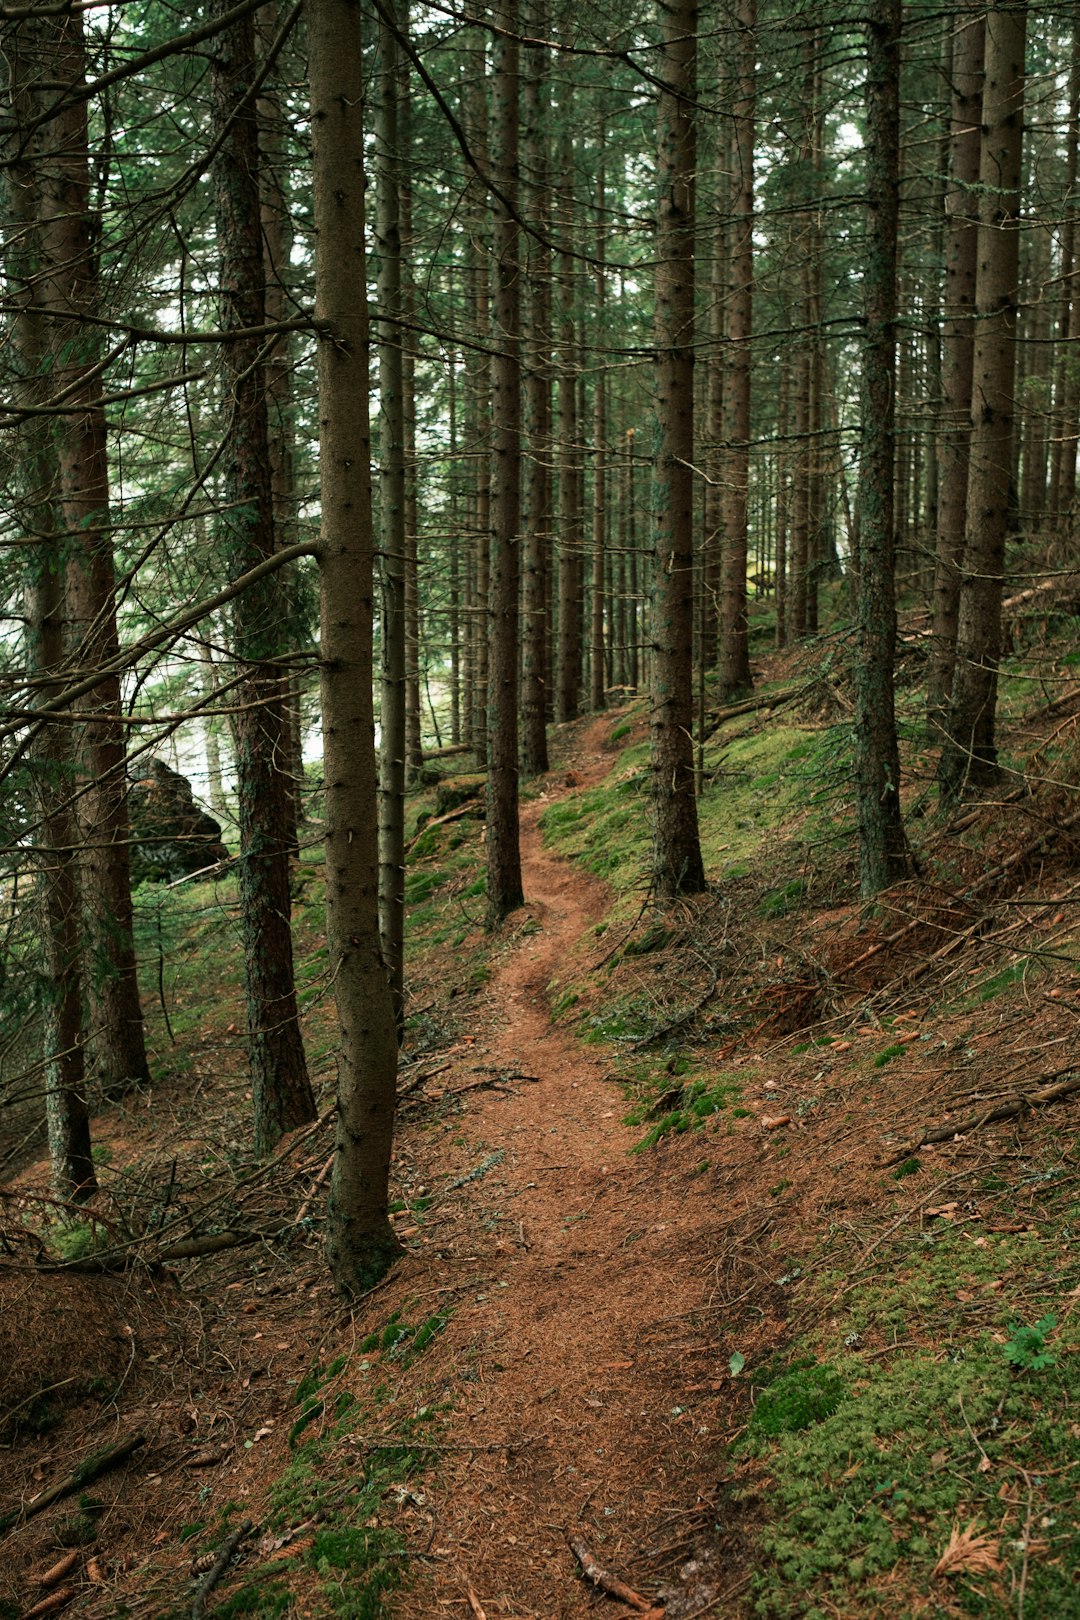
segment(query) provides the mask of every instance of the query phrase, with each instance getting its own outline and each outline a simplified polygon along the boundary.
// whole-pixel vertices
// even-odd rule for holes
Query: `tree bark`
[[[526,776],[538,776],[549,769],[546,722],[549,699],[547,688],[547,650],[549,639],[550,542],[552,525],[551,436],[552,375],[551,370],[551,252],[546,241],[531,240],[528,247],[529,331],[527,341],[529,360],[523,381],[525,425],[529,454],[525,469],[527,482],[523,520],[524,551],[522,693],[522,764]],[[537,222],[540,237],[549,238],[551,221],[548,125],[550,110],[548,50],[535,46],[528,55],[528,72],[523,83],[524,133],[522,158],[523,178],[531,188],[530,218]],[[527,31],[541,39],[547,33],[547,0],[534,0]]]
[[[498,0],[492,11],[500,29],[495,39],[493,72],[492,171],[501,195],[494,204],[493,246],[496,269],[494,301],[495,354],[492,370],[493,481],[492,486],[490,688],[488,716],[487,851],[487,923],[492,928],[523,903],[519,838],[518,720],[518,662],[521,493],[520,242],[515,214],[518,189],[519,127],[519,62],[517,0]]]
[[[583,521],[583,476],[579,443],[577,318],[574,197],[573,83],[567,79],[561,92],[558,173],[564,200],[561,224],[561,251],[558,256],[559,345],[558,430],[558,634],[555,715],[560,723],[577,718],[580,711],[584,526]]]
[[[757,0],[740,0],[733,46],[735,99],[733,107],[732,154],[734,159],[731,183],[732,209],[730,296],[728,307],[724,437],[726,443],[719,649],[719,690],[723,700],[751,687],[746,586],[748,561],[748,507],[750,462],[754,177],[753,173],[756,95]]]
[[[661,6],[662,53],[659,58],[658,191],[655,279],[655,330],[659,451],[655,467],[652,644],[650,727],[653,822],[653,890],[660,898],[700,892],[706,887],[698,833],[692,736],[693,608],[694,306],[694,205],[697,0],[670,0]]]
[[[233,617],[236,657],[244,672],[236,714],[238,822],[240,841],[238,876],[256,1154],[268,1154],[283,1134],[317,1116],[299,1026],[293,972],[288,861],[288,785],[285,779],[280,661],[285,643],[279,570],[237,596]],[[265,319],[263,242],[260,215],[258,127],[249,88],[255,76],[255,35],[253,14],[230,24],[218,37],[210,77],[217,128],[224,137],[214,161],[216,215],[221,267],[222,327],[227,331],[259,329]],[[222,480],[226,506],[222,521],[231,578],[239,576],[276,550],[265,375],[259,338],[235,336],[223,349],[227,443]]]
[[[388,1216],[388,1186],[397,1079],[397,1029],[378,931],[375,750],[372,694],[374,542],[371,505],[364,216],[362,10],[356,0],[312,0],[308,14],[315,231],[316,317],[321,324],[318,342],[321,506],[320,591],[320,645],[326,809],[327,918],[331,974],[340,1027],[337,1123],[327,1229],[327,1258],[336,1284],[346,1296],[361,1293],[380,1278],[401,1250]]]
[[[938,503],[932,637],[927,678],[927,716],[931,736],[940,730],[948,705],[955,661],[957,623],[966,516],[975,320],[979,157],[985,23],[981,13],[960,19],[954,44],[949,178],[945,204],[948,223],[946,247],[942,375],[943,400],[938,448]]]
[[[405,768],[407,785],[417,785],[423,768],[420,667],[420,652],[422,635],[419,578],[419,466],[416,447],[416,415],[414,301],[412,270],[413,245],[412,166],[412,122],[408,63],[403,53],[399,53],[398,117],[401,260],[402,368],[404,411],[405,481],[404,509],[405,627]],[[400,0],[400,25],[407,34],[409,23],[409,0]]]
[[[87,102],[78,95],[87,78],[83,14],[76,12],[53,22],[49,30],[48,99],[61,107],[44,125],[39,161],[42,305],[51,318],[48,329],[53,384],[74,405],[70,414],[58,419],[55,442],[59,465],[59,511],[66,538],[69,660],[82,672],[113,663],[118,651],[106,423],[100,374],[100,328],[91,322],[101,314],[94,224],[91,213]],[[89,1011],[88,1047],[99,1086],[113,1097],[149,1079],[133,938],[126,763],[119,676],[102,681],[80,705],[87,718],[75,748],[85,775],[79,798],[83,900],[90,943],[84,987]],[[71,92],[56,96],[60,84]]]
[[[908,865],[900,802],[900,775],[893,691],[896,634],[894,509],[897,283],[900,142],[899,91],[901,0],[872,0],[867,23],[868,39],[866,175],[868,214],[863,274],[865,323],[862,389],[862,443],[860,461],[860,548],[856,604],[855,769],[861,893],[868,898],[906,873]]]
[[[44,975],[45,1107],[53,1186],[59,1198],[83,1201],[96,1191],[86,1094],[77,821],[73,807],[73,767],[70,726],[62,720],[42,725],[31,756],[32,785],[38,820],[36,835]],[[14,128],[5,156],[6,262],[18,398],[31,407],[41,402],[52,384],[48,337],[42,309],[39,164],[50,137],[38,130],[25,141],[21,133],[37,110],[32,89],[52,51],[49,34],[58,24],[51,18],[3,23],[0,36],[8,72],[6,103]],[[25,587],[28,672],[37,679],[37,705],[46,707],[62,688],[65,662],[63,538],[56,525],[56,465],[47,418],[29,417],[21,426],[20,476],[15,516],[30,545]]]
[[[407,680],[406,553],[406,411],[403,348],[407,338],[402,322],[402,242],[400,226],[399,63],[397,0],[385,0],[385,14],[378,25],[378,99],[375,125],[376,211],[374,238],[377,268],[379,395],[381,652],[379,776],[379,912],[382,949],[390,980],[397,1024],[402,1027],[404,1000],[405,813]]]
[[[1064,181],[1065,208],[1061,239],[1061,267],[1062,289],[1059,319],[1060,352],[1055,388],[1055,424],[1048,521],[1059,534],[1068,527],[1076,488],[1077,436],[1080,411],[1080,372],[1075,357],[1080,350],[1080,294],[1076,282],[1080,273],[1079,242],[1076,229],[1078,164],[1080,160],[1080,18],[1073,18],[1068,114],[1066,132],[1066,161]]]
[[[264,318],[269,323],[288,321],[291,310],[287,289],[293,242],[291,209],[284,179],[286,125],[277,82],[272,78],[262,84],[257,104],[260,150],[260,211],[266,279]],[[275,544],[282,547],[294,544],[299,537],[295,467],[292,334],[280,333],[265,358],[270,466]],[[282,736],[282,767],[286,796],[285,812],[286,840],[291,855],[299,854],[298,824],[302,815],[303,757],[300,683],[291,671],[281,676]],[[295,564],[282,570],[281,584],[286,636],[290,652],[303,647],[308,642],[299,569]],[[256,48],[260,67],[277,33],[280,22],[278,0],[265,0],[256,14]]]
[[[605,576],[607,512],[605,497],[606,467],[607,407],[606,381],[603,369],[597,369],[593,385],[593,482],[591,610],[590,623],[590,709],[597,713],[605,707]],[[606,276],[604,265],[607,226],[605,217],[604,128],[602,122],[598,134],[596,192],[597,222],[595,245],[594,283],[595,297],[593,313],[599,330],[603,332],[606,290]]]
[[[489,640],[491,537],[491,367],[483,352],[475,354],[470,382],[471,425],[470,442],[473,461],[474,551],[474,578],[472,636],[472,672],[473,699],[471,739],[478,769],[488,764]],[[490,312],[486,198],[478,184],[471,189],[470,289],[474,312],[474,334],[481,349],[489,340]],[[481,45],[474,73],[467,88],[469,142],[479,163],[486,166],[488,137],[486,96],[487,80],[486,55]]]
[[[977,324],[973,365],[972,422],[963,569],[952,694],[938,776],[943,799],[952,803],[967,791],[992,785],[999,777],[995,732],[997,673],[1001,652],[1001,619],[1014,414],[1014,391],[1025,68],[1026,9],[994,9],[987,12],[980,174],[980,207],[976,301]]]

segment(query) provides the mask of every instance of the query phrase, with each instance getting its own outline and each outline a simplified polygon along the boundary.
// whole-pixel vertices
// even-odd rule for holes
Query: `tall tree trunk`
[[[530,188],[529,216],[537,223],[540,240],[531,239],[528,246],[529,331],[527,340],[529,361],[523,378],[525,426],[529,451],[523,531],[524,552],[522,694],[522,761],[525,774],[534,777],[549,769],[546,723],[548,705],[547,672],[549,565],[552,522],[551,457],[551,252],[547,244],[551,222],[549,156],[547,127],[550,116],[547,49],[535,46],[528,55],[528,72],[523,83],[524,128],[522,162],[523,178]],[[534,0],[527,31],[541,39],[547,32],[547,0]]]
[[[260,151],[261,225],[266,276],[264,309],[266,322],[286,322],[291,313],[287,286],[293,245],[291,208],[283,175],[286,159],[286,124],[277,83],[272,76],[262,84],[257,103]],[[275,543],[283,549],[298,540],[293,387],[293,358],[291,334],[285,331],[277,337],[265,360],[270,465]],[[295,673],[287,668],[281,677],[282,731],[282,771],[286,792],[285,815],[286,839],[290,854],[299,854],[298,824],[302,813],[303,755],[300,682]],[[282,568],[280,585],[289,651],[296,652],[307,643],[298,566],[294,564]],[[265,0],[256,14],[256,48],[260,70],[276,37],[280,23],[278,0]]]
[[[225,796],[219,722],[212,713],[204,710],[202,723],[207,772],[207,796],[212,812],[224,826],[231,818]],[[206,640],[199,645],[198,689],[200,698],[204,704],[212,703],[215,687],[215,674],[216,666],[210,642]],[[208,629],[203,634],[210,635]]]
[[[399,53],[398,118],[401,261],[402,371],[404,410],[405,489],[404,563],[405,571],[405,767],[407,784],[417,785],[423,768],[420,680],[421,619],[419,579],[419,466],[416,447],[416,410],[414,308],[412,269],[413,246],[412,161],[412,121],[408,63],[404,53]],[[400,0],[400,27],[407,33],[409,25],[409,0]]]
[[[626,542],[628,557],[628,671],[630,684],[635,693],[639,690],[642,679],[641,663],[642,625],[639,578],[638,533],[636,504],[637,492],[634,428],[628,428],[626,434]]]
[[[518,0],[496,0],[493,14],[501,30],[495,39],[493,73],[492,171],[501,195],[495,199],[493,241],[496,272],[494,301],[495,355],[493,363],[493,447],[489,736],[489,766],[487,792],[487,921],[491,928],[523,903],[519,838],[518,723],[518,667],[521,493],[520,246],[516,212],[518,189],[519,93]]]
[[[1031,226],[1029,267],[1025,297],[1025,343],[1031,352],[1025,380],[1020,501],[1021,522],[1028,537],[1038,535],[1042,529],[1047,488],[1050,402],[1050,288],[1051,284],[1050,259],[1051,234],[1047,225],[1037,222]]]
[[[994,9],[987,12],[980,174],[981,193],[976,294],[977,323],[973,367],[972,421],[966,528],[954,675],[946,736],[938,769],[943,799],[954,802],[969,787],[977,789],[995,782],[999,774],[995,737],[995,718],[1014,412],[1014,384],[1027,11],[1021,6],[1013,10]]]
[[[94,220],[91,216],[87,101],[80,93],[87,75],[83,14],[76,12],[57,20],[50,34],[47,98],[62,109],[46,123],[38,165],[43,305],[48,314],[53,384],[75,408],[59,421],[56,437],[60,474],[59,511],[66,536],[69,655],[82,674],[115,662],[118,649],[106,426],[100,370],[100,305]],[[84,901],[91,950],[84,985],[90,1016],[88,1043],[98,1083],[111,1096],[149,1079],[133,940],[125,747],[119,676],[101,682],[80,705],[87,718],[77,747],[86,776],[79,799]]]
[[[35,804],[44,974],[45,1106],[53,1186],[58,1197],[82,1202],[96,1191],[87,1105],[82,1000],[82,942],[77,823],[73,807],[73,769],[70,725],[56,721],[41,725],[30,756]],[[11,116],[12,138],[4,152],[6,261],[18,398],[29,407],[41,406],[52,383],[48,338],[41,305],[38,167],[51,142],[47,126],[26,137],[21,131],[39,110],[32,89],[52,53],[50,36],[58,20],[29,18],[0,24],[0,39],[8,75],[4,112]],[[38,706],[46,706],[62,691],[65,663],[63,542],[56,525],[56,467],[47,417],[31,415],[21,426],[20,485],[15,516],[28,541],[25,594],[27,663]]]
[[[375,130],[376,189],[375,251],[377,256],[378,340],[380,415],[379,433],[381,593],[382,598],[379,777],[379,913],[382,950],[391,984],[396,1020],[401,1029],[404,1003],[403,953],[404,947],[407,630],[406,611],[406,414],[403,349],[408,339],[403,322],[400,198],[399,91],[401,83],[396,0],[387,0],[379,25],[378,97]]]
[[[950,157],[946,210],[948,222],[946,246],[942,375],[943,398],[938,449],[939,479],[932,637],[927,682],[927,714],[931,734],[943,724],[952,685],[966,515],[972,389],[977,239],[979,156],[985,22],[981,13],[959,18],[953,57]]]
[[[246,674],[240,688],[236,725],[240,857],[238,876],[256,1154],[267,1155],[284,1133],[316,1117],[305,1061],[295,995],[290,917],[287,808],[281,703],[282,609],[279,573],[274,572],[238,596],[233,608],[236,655]],[[251,12],[218,35],[210,78],[216,122],[222,138],[214,164],[217,227],[221,266],[222,328],[231,333],[257,330],[265,321],[263,244],[260,216],[258,128],[249,88],[255,76],[255,29]],[[235,578],[275,552],[265,373],[257,336],[233,336],[223,349],[227,435],[223,480],[226,509],[222,519],[231,576]],[[229,0],[218,0],[221,15]]]
[[[733,109],[732,242],[730,282],[724,436],[727,445],[719,652],[720,695],[726,699],[751,686],[746,588],[748,558],[748,507],[750,460],[752,306],[754,202],[753,175],[756,92],[757,0],[740,0],[733,51],[735,96]]]
[[[590,709],[596,713],[605,707],[605,576],[607,510],[605,501],[607,406],[605,375],[602,368],[595,372],[593,403],[593,476],[590,691]],[[597,223],[595,247],[594,283],[595,293],[594,313],[599,331],[603,331],[606,288],[604,261],[606,235],[604,158],[603,147],[604,130],[601,124],[598,141],[596,191]]]
[[[470,440],[474,474],[474,559],[475,585],[472,621],[473,663],[472,743],[477,765],[481,770],[488,764],[489,642],[491,540],[491,367],[483,352],[475,355],[470,387],[471,427]],[[490,313],[487,234],[487,199],[478,185],[470,187],[471,224],[469,252],[471,292],[476,340],[480,351],[489,340]],[[487,165],[486,55],[481,45],[475,71],[467,90],[468,124],[471,147],[480,165]]]
[[[658,190],[655,274],[655,331],[659,449],[655,468],[652,645],[650,728],[653,820],[653,890],[661,898],[700,892],[706,887],[698,833],[692,737],[693,610],[694,312],[694,205],[697,0],[662,0],[657,176]]]
[[[335,1154],[328,1211],[327,1254],[334,1281],[345,1295],[360,1294],[376,1282],[401,1250],[388,1216],[388,1186],[397,1079],[397,1034],[392,997],[379,942],[376,819],[376,769],[372,694],[374,542],[371,505],[364,216],[362,10],[356,0],[312,0],[308,13],[318,339],[321,509],[320,586],[320,641],[326,809],[327,919],[331,974],[340,1028]]]
[[[777,442],[775,460],[775,528],[773,569],[775,596],[775,629],[774,644],[779,649],[785,647],[787,640],[787,583],[788,577],[787,558],[789,498],[788,470],[790,455],[787,443],[788,423],[789,373],[784,369],[779,380],[779,395],[777,407]]]
[[[1080,403],[1080,376],[1075,357],[1080,350],[1080,288],[1077,283],[1080,267],[1076,226],[1078,167],[1080,163],[1080,15],[1073,19],[1070,64],[1064,188],[1065,201],[1061,240],[1061,301],[1058,323],[1060,340],[1054,396],[1055,414],[1048,521],[1057,533],[1066,527],[1075,493],[1078,407]]]
[[[872,0],[868,21],[867,130],[866,152],[868,215],[863,277],[865,322],[862,392],[862,446],[860,460],[860,547],[857,595],[855,766],[861,893],[868,898],[907,872],[907,855],[900,806],[900,775],[893,692],[896,632],[894,503],[897,285],[900,138],[899,75],[900,0]]]
[[[461,562],[459,542],[460,502],[457,391],[457,354],[452,348],[448,356],[448,430],[451,480],[449,513],[450,519],[448,606],[448,630],[450,646],[450,666],[451,746],[458,746],[462,740],[462,723]]]
[[[555,716],[562,723],[579,715],[582,659],[583,513],[583,475],[579,436],[576,298],[576,259],[574,253],[574,173],[572,133],[573,85],[568,79],[561,93],[558,175],[564,199],[561,233],[562,251],[558,254],[559,352],[558,423],[558,639]]]

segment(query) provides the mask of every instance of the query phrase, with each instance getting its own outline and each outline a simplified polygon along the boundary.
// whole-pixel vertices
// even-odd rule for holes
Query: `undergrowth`
[[[1010,1177],[995,1175],[979,1196],[990,1207],[1035,1204],[1029,1231],[996,1234],[982,1230],[975,1215],[964,1226],[941,1221],[924,1231],[905,1229],[861,1281],[853,1282],[850,1264],[820,1272],[802,1302],[804,1311],[828,1330],[813,1329],[792,1347],[796,1359],[786,1372],[765,1378],[740,1454],[755,1489],[767,1478],[770,1522],[761,1539],[753,1612],[780,1620],[822,1620],[841,1611],[884,1616],[945,1611],[992,1617],[1015,1615],[1015,1594],[1022,1581],[1028,1616],[1080,1613],[1080,1542],[1075,1535],[1074,1508],[1080,1468],[1080,1331],[1074,1308],[1079,1274],[1071,1237],[1080,1218],[1072,1174],[1059,1162]]]

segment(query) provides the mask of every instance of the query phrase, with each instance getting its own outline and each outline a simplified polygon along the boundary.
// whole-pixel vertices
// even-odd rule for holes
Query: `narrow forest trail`
[[[470,1264],[481,1261],[482,1283],[455,1309],[453,1339],[468,1346],[470,1382],[461,1384],[447,1432],[452,1451],[430,1484],[437,1525],[433,1589],[423,1582],[400,1598],[398,1615],[463,1612],[463,1595],[471,1584],[488,1616],[584,1616],[598,1596],[577,1574],[566,1536],[579,1534],[604,1565],[653,1593],[666,1572],[650,1561],[649,1549],[680,1553],[715,1519],[718,1375],[709,1303],[715,1288],[707,1179],[665,1170],[660,1156],[629,1155],[641,1132],[624,1125],[625,1102],[606,1056],[549,1019],[548,983],[604,908],[601,886],[544,849],[537,821],[557,791],[522,808],[523,885],[537,932],[523,932],[502,956],[490,988],[493,1024],[471,1055],[493,1071],[529,1075],[506,1091],[476,1089],[462,1124],[473,1157],[501,1155],[497,1166],[453,1195],[467,1202]],[[575,786],[602,778],[608,765],[600,751],[612,725],[608,715],[584,733]],[[693,1612],[724,1580],[706,1568],[693,1589],[672,1597],[668,1615]]]

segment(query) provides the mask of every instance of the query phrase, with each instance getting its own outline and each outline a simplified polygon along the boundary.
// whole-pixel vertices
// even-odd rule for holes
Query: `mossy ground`
[[[1028,1614],[1054,1616],[1080,1612],[1080,1540],[1076,1536],[1075,1504],[1080,1455],[1080,1326],[1075,1311],[1079,1272],[1072,1236],[1080,1216],[1074,1160],[1057,1158],[1038,1164],[1005,1164],[971,1189],[970,1214],[906,1228],[860,1269],[857,1255],[830,1253],[813,1279],[803,1284],[799,1311],[815,1325],[791,1346],[796,1370],[764,1386],[741,1453],[748,1490],[766,1481],[770,1524],[762,1536],[753,1610],[763,1616],[819,1619],[838,1612],[885,1616],[933,1612],[936,1594],[943,1611],[998,1617],[1016,1614],[1016,1593],[1023,1582]],[[959,1561],[951,1573],[934,1573],[955,1529],[988,1537],[994,1567]],[[812,1410],[821,1364],[797,1362],[803,1348],[833,1359],[836,1399],[815,1415]],[[781,1386],[809,1422],[760,1422]],[[992,1210],[1024,1211],[1031,1224],[1018,1232],[997,1230]]]

